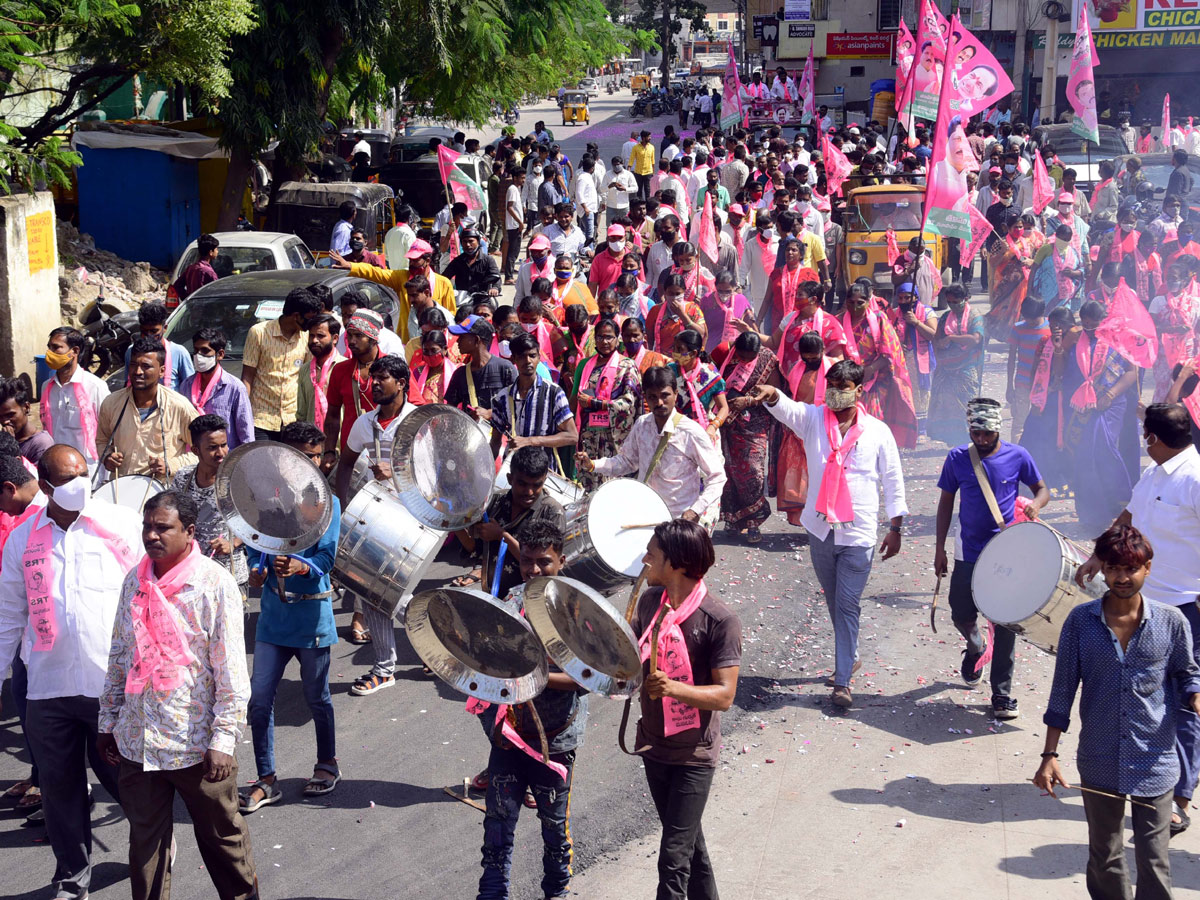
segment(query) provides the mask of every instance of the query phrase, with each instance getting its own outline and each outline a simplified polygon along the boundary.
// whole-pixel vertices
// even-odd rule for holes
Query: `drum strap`
[[[682,418],[682,413],[676,412],[662,432],[657,446],[647,469],[643,482],[647,482],[660,462],[678,423]]]
[[[985,500],[996,524],[999,528],[1004,529],[1006,524],[1000,510],[991,485],[983,466],[981,458],[975,445],[971,443],[969,447],[969,454],[973,470]]]
[[[467,387],[469,400],[472,407],[478,408],[478,398],[470,362],[469,361],[463,365]],[[516,423],[512,423],[514,427]]]

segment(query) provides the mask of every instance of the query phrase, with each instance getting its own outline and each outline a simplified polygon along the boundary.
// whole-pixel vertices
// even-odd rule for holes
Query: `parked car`
[[[314,268],[315,258],[302,239],[295,234],[279,232],[233,231],[213,233],[220,243],[214,268],[220,278],[257,271]],[[197,241],[193,240],[178,259],[170,278],[166,301],[168,308],[178,306],[179,298],[173,286],[186,269],[198,259]]]
[[[1033,137],[1039,147],[1051,144],[1064,168],[1074,168],[1077,173],[1077,185],[1090,195],[1091,190],[1099,181],[1098,169],[1099,163],[1128,153],[1128,149],[1118,129],[1108,125],[1099,125],[1099,144],[1092,143],[1072,131],[1069,123],[1040,126],[1034,130]]]
[[[599,97],[600,93],[599,85],[595,79],[591,78],[585,78],[579,82],[579,89],[586,91],[589,97]]]
[[[406,162],[416,160],[429,152],[429,139],[437,137],[446,147],[452,147],[453,137],[459,129],[453,127],[436,125],[410,127],[403,135],[398,135],[392,139],[389,157],[392,162]]]
[[[1124,170],[1125,162],[1135,155],[1141,159],[1141,170],[1147,179],[1154,187],[1154,199],[1160,203],[1165,195],[1168,182],[1174,167],[1171,153],[1160,152],[1144,154],[1131,154],[1119,157],[1115,161],[1119,176]],[[1200,218],[1200,156],[1189,154],[1187,166],[1193,178],[1194,186],[1192,192],[1183,199],[1185,209],[1189,211],[1191,218]]]
[[[343,295],[351,291],[362,291],[366,296],[370,307],[380,313],[389,328],[394,328],[398,321],[400,307],[397,295],[390,288],[348,274],[345,270],[329,269],[261,271],[224,278],[200,288],[182,302],[167,322],[166,338],[190,349],[192,335],[202,327],[218,327],[225,333],[228,343],[224,366],[230,374],[240,378],[245,343],[250,327],[258,322],[276,318],[280,315],[285,297],[292,289],[318,283],[326,284],[333,293],[335,308]],[[115,376],[118,388],[124,385],[124,371],[121,367]]]

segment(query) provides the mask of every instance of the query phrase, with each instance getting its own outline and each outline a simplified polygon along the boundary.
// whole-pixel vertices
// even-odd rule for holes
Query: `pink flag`
[[[722,113],[720,124],[723,129],[744,121],[746,115],[743,106],[742,96],[743,90],[731,41],[728,45],[728,59],[724,77],[723,89],[724,89],[721,107]]]
[[[1171,148],[1171,129],[1170,106],[1170,97],[1168,92],[1164,96],[1162,111],[1161,132],[1161,141],[1164,151],[1170,152]]]
[[[948,52],[946,57],[951,89],[949,95],[951,112],[962,113],[965,118],[975,115],[1013,92],[1014,86],[1007,73],[988,48],[956,19],[952,28],[951,41],[955,49],[953,55]]]
[[[1122,278],[1108,305],[1108,314],[1096,331],[1098,338],[1106,342],[1131,364],[1150,369],[1154,365],[1157,355],[1158,340],[1156,328],[1145,306]]]
[[[970,240],[972,232],[968,209],[971,205],[967,185],[967,176],[975,159],[962,126],[963,116],[952,111],[949,104],[950,79],[943,79],[936,117],[933,149],[927,183],[922,231],[928,229],[947,237]],[[954,58],[957,48],[957,38],[962,29],[956,14],[947,58]]]
[[[1039,215],[1054,198],[1054,183],[1049,175],[1041,152],[1034,152],[1033,177],[1032,175],[1033,189],[1032,206],[1035,214]]]
[[[971,238],[969,244],[961,256],[962,261],[969,265],[984,242],[994,229],[984,214],[978,210],[974,204],[969,204],[967,209],[970,218],[971,232]]]
[[[897,63],[896,78],[896,94],[897,98],[905,97],[908,79],[916,54],[916,45],[915,40],[906,23],[902,19],[897,37],[896,54]],[[897,110],[902,109],[898,101]]]
[[[900,255],[900,251],[898,245],[894,229],[890,227],[888,227],[885,238],[888,265],[893,266]]]
[[[439,173],[444,184],[450,188],[456,202],[464,202],[470,210],[484,209],[486,205],[486,194],[482,186],[475,181],[455,164],[461,154],[440,143],[437,148]]]
[[[1086,3],[1080,3],[1078,24],[1072,54],[1066,91],[1067,98],[1075,113],[1070,130],[1097,145],[1099,140],[1095,85],[1093,69],[1099,62],[1091,32]]]
[[[803,120],[812,121],[816,116],[814,70],[814,55],[813,46],[814,42],[810,42],[810,48],[809,55],[804,68],[799,89],[803,103]]]
[[[822,157],[825,167],[829,197],[838,193],[842,184],[846,179],[853,168],[852,164],[830,140],[827,133],[822,132],[820,136]]]
[[[718,251],[718,239],[713,216],[712,193],[706,190],[704,194],[704,203],[699,225],[698,242],[700,251],[713,261],[717,261]]]
[[[942,82],[943,71],[947,57],[947,37],[949,33],[949,25],[937,6],[930,0],[922,0],[916,40],[917,54],[911,70],[908,101],[912,107],[913,115],[930,120],[936,119]]]

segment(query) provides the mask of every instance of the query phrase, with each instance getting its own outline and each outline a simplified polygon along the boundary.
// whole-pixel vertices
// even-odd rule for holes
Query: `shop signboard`
[[[888,59],[892,56],[893,32],[875,32],[871,33],[831,33],[826,36],[826,57],[833,59],[841,58],[850,59]]]

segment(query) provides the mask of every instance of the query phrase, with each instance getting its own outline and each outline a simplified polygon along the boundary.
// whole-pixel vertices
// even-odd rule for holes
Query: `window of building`
[[[723,31],[728,30],[729,26],[729,22],[725,20],[718,20],[717,27],[718,25],[718,30]]]
[[[901,10],[902,0],[878,0],[878,30],[887,30],[898,29],[901,19]]]

